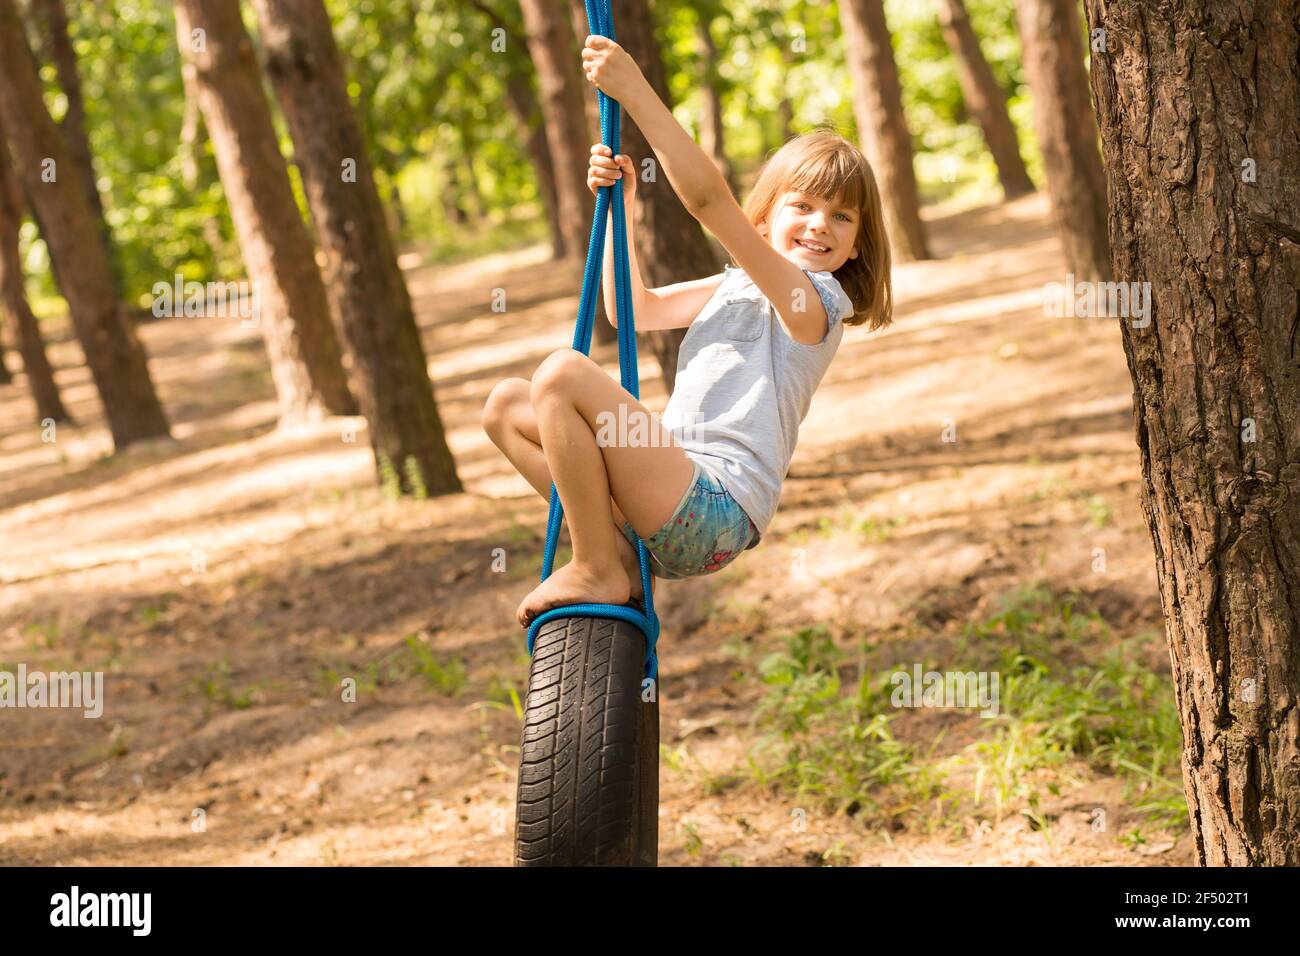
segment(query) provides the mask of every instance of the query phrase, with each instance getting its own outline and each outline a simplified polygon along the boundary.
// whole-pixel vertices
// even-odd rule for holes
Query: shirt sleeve
[[[827,271],[815,272],[804,269],[817,292],[822,302],[828,317],[828,334],[834,328],[835,324],[853,313],[854,309],[852,301],[832,273]]]

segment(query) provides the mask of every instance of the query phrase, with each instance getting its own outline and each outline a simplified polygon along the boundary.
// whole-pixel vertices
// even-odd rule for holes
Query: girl
[[[646,138],[676,193],[693,216],[719,239],[737,263],[717,275],[650,290],[643,286],[631,240],[636,176],[632,161],[600,144],[592,147],[588,183],[593,192],[623,178],[634,314],[637,331],[690,327],[681,346],[675,388],[661,421],[586,355],[567,347],[545,358],[531,380],[507,379],[491,390],[482,420],[492,440],[544,498],[554,481],[568,519],[574,558],[531,592],[516,610],[521,627],[550,607],[582,602],[624,604],[642,597],[635,536],[644,539],[656,577],[677,578],[713,573],[759,542],[774,516],[801,422],[848,324],[880,329],[891,323],[890,257],[874,175],[858,148],[828,131],[793,138],[767,162],[742,212],[714,164],[676,121],[622,47],[604,36],[588,36],[582,55],[589,82],[621,103]],[[604,279],[607,314],[616,326],[612,255],[607,242]]]

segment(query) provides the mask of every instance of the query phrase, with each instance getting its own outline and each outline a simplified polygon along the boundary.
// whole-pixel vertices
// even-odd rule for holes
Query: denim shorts
[[[721,483],[707,474],[697,462],[693,462],[695,472],[671,518],[654,535],[644,540],[649,553],[653,576],[666,579],[678,579],[714,573],[732,562],[753,540],[757,530],[746,513]],[[636,550],[637,536],[629,521],[624,523],[623,533]]]

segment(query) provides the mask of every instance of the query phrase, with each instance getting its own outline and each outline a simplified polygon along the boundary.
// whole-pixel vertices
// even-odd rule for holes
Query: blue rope
[[[639,400],[639,381],[625,215],[623,184],[621,177],[611,186],[598,189],[573,345],[573,349],[589,355],[601,275],[607,222],[612,203],[614,233],[613,248],[621,386]],[[539,628],[549,620],[564,617],[596,617],[624,620],[638,627],[646,637],[646,676],[653,680],[657,674],[657,656],[655,651],[660,625],[654,609],[648,551],[638,535],[637,548],[644,595],[644,613],[631,606],[583,603],[549,609],[532,620],[528,633],[528,652],[532,656]],[[621,106],[598,89],[602,140],[616,156],[621,148]],[[552,573],[564,508],[553,483],[541,580],[545,581]],[[591,32],[616,41],[610,0],[584,0]]]

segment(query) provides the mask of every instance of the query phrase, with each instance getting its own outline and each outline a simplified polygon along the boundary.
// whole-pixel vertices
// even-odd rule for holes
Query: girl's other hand
[[[593,194],[598,194],[599,187],[612,186],[621,178],[624,183],[624,204],[631,202],[636,188],[636,180],[635,169],[629,156],[622,154],[612,157],[612,150],[606,145],[598,143],[592,146],[587,183]]]
[[[582,50],[583,70],[590,83],[611,98],[622,102],[637,89],[638,83],[646,82],[634,60],[619,44],[602,35],[589,35]]]

